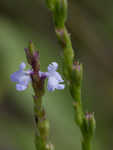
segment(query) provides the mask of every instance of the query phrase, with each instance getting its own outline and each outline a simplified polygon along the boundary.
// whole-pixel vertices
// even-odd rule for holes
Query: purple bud
[[[80,63],[77,61],[75,61],[73,65],[73,69],[74,69],[80,72]]]
[[[87,120],[91,120],[94,114],[94,113],[87,112],[86,115],[85,115]]]

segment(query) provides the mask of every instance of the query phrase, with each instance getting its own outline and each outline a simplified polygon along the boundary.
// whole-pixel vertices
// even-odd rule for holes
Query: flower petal
[[[20,78],[18,79],[18,83],[27,85],[31,80],[30,76],[28,75],[24,75],[20,76]]]
[[[26,85],[20,84],[16,84],[16,90],[19,91],[23,91],[28,87]]]
[[[16,88],[18,91],[22,91],[26,89],[27,88],[29,83],[31,80],[30,73],[33,71],[29,70],[25,71],[24,70],[26,66],[26,65],[23,61],[20,65],[20,69],[12,74],[10,77],[12,82],[17,82],[16,87]]]
[[[58,81],[59,82],[64,82],[64,81],[59,73],[55,71],[56,72],[51,73],[51,76],[54,76]]]
[[[65,85],[63,84],[57,84],[56,89],[61,90],[63,90],[65,87]]]
[[[48,67],[48,72],[52,72],[57,70],[58,66],[59,65],[55,62],[52,62]]]
[[[18,78],[20,77],[20,71],[16,71],[18,72],[14,72],[13,75],[12,73],[10,77],[12,82],[18,82]]]
[[[47,84],[48,91],[54,91],[58,83],[58,79],[57,81],[54,77],[49,77],[48,80],[48,86]]]
[[[26,67],[26,65],[23,61],[20,65],[20,70],[24,70]]]

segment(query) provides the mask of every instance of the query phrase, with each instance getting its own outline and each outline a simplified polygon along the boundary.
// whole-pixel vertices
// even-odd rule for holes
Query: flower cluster
[[[59,84],[63,82],[64,82],[64,81],[61,76],[56,70],[58,69],[58,64],[55,62],[51,62],[53,63],[49,64],[48,68],[48,72],[43,72],[39,71],[40,78],[42,76],[46,76],[48,79],[48,83],[47,85],[48,91],[55,91],[53,90],[58,89],[60,90],[64,89],[65,85],[63,84]],[[12,82],[16,82],[17,83],[16,85],[16,89],[19,91],[24,91],[28,86],[29,82],[31,82],[31,78],[30,75],[32,72],[32,70],[28,70],[26,71],[24,70],[26,66],[26,65],[23,61],[20,65],[20,67],[18,71],[14,72],[11,76],[11,80]]]

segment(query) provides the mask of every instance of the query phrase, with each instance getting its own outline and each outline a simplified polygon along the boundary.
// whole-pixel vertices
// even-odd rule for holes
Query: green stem
[[[51,146],[50,148],[51,144],[49,142],[48,136],[49,134],[49,123],[46,117],[44,108],[42,106],[42,100],[41,98],[37,98],[35,95],[34,100],[34,111],[35,123],[36,127],[35,136],[35,141],[36,149],[39,150],[51,150]]]
[[[91,141],[89,140],[84,140],[82,143],[82,149],[85,150],[91,150]],[[86,139],[86,138],[85,137],[85,139]]]
[[[69,85],[70,93],[74,100],[73,104],[75,111],[75,121],[78,126],[79,127],[82,134],[83,140],[82,145],[82,149],[85,150],[91,150],[91,146],[92,138],[94,134],[95,128],[95,121],[93,113],[84,113],[82,104],[81,95],[82,82],[83,66],[78,61],[74,61],[74,51],[72,47],[72,43],[71,40],[70,35],[67,30],[65,26],[65,23],[67,19],[67,0],[46,0],[47,4],[47,6],[52,6],[52,8],[48,7],[51,11],[52,12],[55,26],[55,31],[60,44],[62,46],[64,54],[63,66],[64,74],[66,80],[68,85]]]
[[[42,99],[45,92],[44,91],[44,83],[45,77],[40,77],[39,75],[40,65],[39,58],[39,54],[35,49],[33,44],[32,41],[30,41],[29,46],[29,48],[25,49],[27,60],[30,65],[31,65],[33,72],[32,70],[31,77],[32,81],[32,85],[34,92],[34,97],[33,95],[34,103],[34,112],[35,128],[35,141],[36,149],[39,150],[53,150],[53,146],[49,140],[49,122],[46,116],[45,110],[42,104]]]
[[[71,75],[73,63],[74,56],[74,52],[72,46],[71,39],[70,41],[70,36],[65,26],[61,28],[59,28],[55,27],[56,34],[60,43],[64,50],[63,53],[64,51],[64,61],[63,66],[64,64],[63,68],[64,66],[64,74],[67,79],[67,80],[71,80]]]

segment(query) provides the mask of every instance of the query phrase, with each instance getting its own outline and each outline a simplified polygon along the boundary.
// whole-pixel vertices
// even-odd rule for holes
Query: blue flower
[[[48,84],[47,85],[48,91],[54,91],[56,89],[60,90],[64,89],[65,85],[64,84],[60,84],[63,82],[64,82],[64,81],[59,73],[55,71],[58,69],[58,64],[56,62],[52,62],[48,67],[48,72],[43,72],[39,71],[39,76],[43,78],[43,77],[46,78],[47,76],[48,80]],[[29,82],[31,82],[31,78],[30,75],[32,72],[31,70],[25,71],[24,70],[26,67],[26,65],[23,61],[20,65],[20,67],[18,71],[14,72],[11,76],[11,80],[12,82],[16,82],[17,83],[16,85],[16,89],[19,91],[24,91],[28,86]]]
[[[59,84],[63,82],[64,82],[64,81],[59,73],[55,71],[58,69],[58,64],[56,62],[52,62],[48,67],[48,72],[45,73],[48,79],[48,84],[47,85],[48,91],[54,91],[56,89],[60,90],[64,89],[65,85],[63,84]]]
[[[27,88],[29,83],[31,80],[30,76],[31,70],[25,71],[24,70],[26,67],[26,65],[23,61],[20,65],[20,67],[18,71],[14,72],[11,76],[11,80],[12,82],[16,82],[17,84],[16,85],[16,89],[19,91],[23,91]]]

